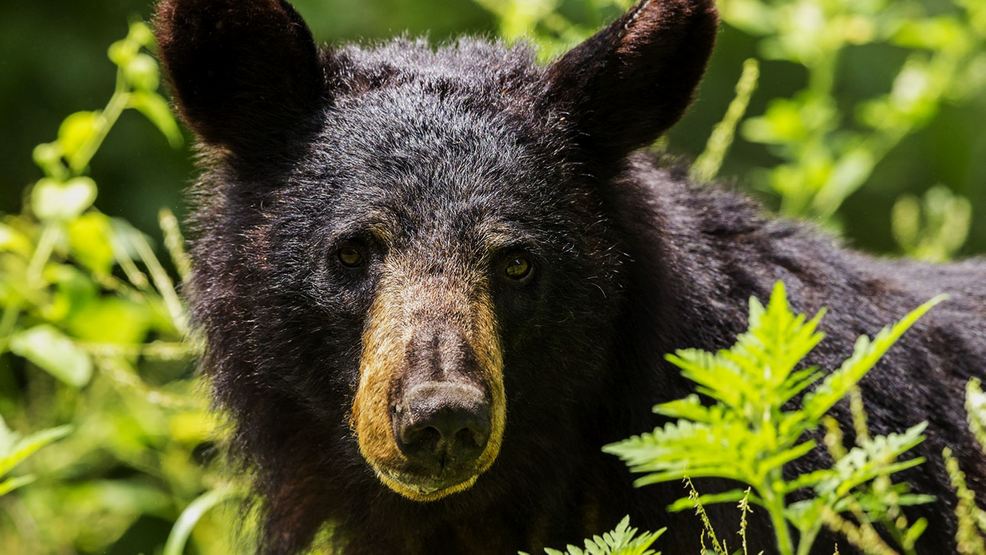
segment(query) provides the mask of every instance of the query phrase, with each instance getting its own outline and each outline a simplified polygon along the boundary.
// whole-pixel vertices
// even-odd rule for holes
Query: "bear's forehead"
[[[552,187],[546,185],[560,180],[558,168],[538,138],[536,130],[505,108],[486,103],[479,108],[472,107],[470,99],[452,94],[440,94],[429,88],[415,84],[383,89],[341,102],[326,111],[324,131],[315,144],[314,155],[306,163],[308,172],[325,184],[329,193],[365,209],[381,205],[400,211],[414,208],[425,213],[443,213],[451,210],[471,212],[490,210],[530,212],[531,196],[548,196]]]

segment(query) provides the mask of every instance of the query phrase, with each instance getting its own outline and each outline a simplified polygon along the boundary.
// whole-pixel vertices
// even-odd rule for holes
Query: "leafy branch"
[[[870,438],[864,432],[855,448],[834,452],[835,465],[785,481],[783,469],[816,448],[816,441],[804,437],[819,428],[832,405],[845,398],[902,334],[944,297],[929,301],[871,339],[863,335],[856,343],[854,353],[839,369],[827,374],[817,367],[800,368],[801,362],[825,337],[817,329],[824,311],[809,319],[790,310],[782,282],[777,284],[766,308],[755,298],[750,299],[750,326],[731,349],[713,353],[697,350],[682,350],[666,358],[681,369],[683,376],[697,384],[697,392],[712,400],[711,405],[695,395],[655,406],[655,412],[677,420],[648,433],[606,446],[603,450],[621,457],[634,471],[647,474],[635,482],[637,486],[688,478],[721,477],[750,485],[752,494],[739,489],[700,497],[702,503],[740,502],[743,498],[766,509],[774,525],[778,548],[783,555],[807,554],[823,525],[843,513],[861,514],[869,521],[882,522],[901,505],[927,502],[929,497],[910,495],[904,485],[891,484],[882,479],[923,462],[920,458],[898,461],[901,456],[923,440],[923,422],[902,433]],[[903,531],[900,538],[911,545],[926,524],[919,522]],[[788,505],[785,496],[806,488],[814,493],[811,498]],[[673,511],[694,507],[693,499],[683,499],[670,507]],[[800,533],[797,545],[789,529],[793,526]],[[800,396],[799,408],[785,410]],[[873,495],[873,487],[880,487],[882,495]]]

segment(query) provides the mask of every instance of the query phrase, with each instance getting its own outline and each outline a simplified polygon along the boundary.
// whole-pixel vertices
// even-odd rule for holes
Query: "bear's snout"
[[[397,404],[393,418],[394,433],[401,451],[412,461],[426,470],[437,475],[463,467],[472,466],[486,448],[492,425],[492,408],[488,396],[479,388],[470,384],[442,382],[428,382],[414,387],[405,393],[402,400]]]

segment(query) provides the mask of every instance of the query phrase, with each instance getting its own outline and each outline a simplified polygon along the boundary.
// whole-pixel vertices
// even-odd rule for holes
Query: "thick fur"
[[[840,247],[833,238],[804,225],[769,218],[756,203],[720,188],[692,186],[682,174],[632,150],[651,141],[681,115],[704,68],[716,31],[712,0],[657,0],[645,2],[553,65],[538,67],[529,48],[468,39],[434,50],[422,43],[399,40],[374,47],[316,51],[303,24],[288,4],[275,0],[163,0],[158,6],[158,35],[180,114],[203,141],[203,174],[196,192],[195,276],[188,288],[196,319],[209,339],[205,366],[219,405],[235,417],[234,449],[253,470],[265,517],[261,554],[287,555],[306,550],[322,525],[332,524],[332,540],[346,555],[505,554],[563,545],[611,528],[626,514],[643,529],[670,527],[657,546],[668,554],[696,552],[702,526],[692,514],[667,514],[663,507],[684,494],[679,483],[635,489],[624,465],[599,447],[659,425],[649,407],[693,391],[662,356],[678,348],[723,349],[745,328],[749,296],[766,299],[775,280],[785,280],[793,307],[808,314],[829,306],[822,328],[829,335],[807,362],[834,369],[847,357],[858,334],[872,334],[940,292],[952,296],[918,323],[861,384],[874,434],[890,433],[928,420],[927,440],[915,450],[929,461],[900,476],[940,500],[910,512],[930,519],[920,553],[954,552],[954,498],[941,461],[941,448],[952,446],[981,502],[986,500],[986,465],[964,422],[963,388],[969,377],[986,377],[986,260],[938,266],[874,259]],[[397,267],[415,276],[406,283],[432,284],[413,301],[491,306],[496,330],[466,337],[486,337],[490,373],[500,373],[506,395],[506,421],[497,457],[469,488],[429,502],[410,500],[382,482],[361,451],[353,404],[369,373],[362,359],[389,335],[417,334],[413,318],[379,317],[380,295],[401,296]],[[532,259],[537,273],[524,285],[502,279],[503,261],[519,251]],[[337,251],[346,242],[363,241],[369,262],[358,274],[339,267]],[[773,531],[757,511],[749,535],[769,553]],[[732,505],[709,508],[721,531],[735,529],[738,515]],[[830,463],[821,450],[799,463],[798,472]],[[727,485],[700,480],[701,491],[717,492]],[[833,538],[821,539],[818,553],[832,553]],[[385,362],[387,375],[401,373],[401,363]],[[839,405],[835,416],[848,423],[847,406]]]

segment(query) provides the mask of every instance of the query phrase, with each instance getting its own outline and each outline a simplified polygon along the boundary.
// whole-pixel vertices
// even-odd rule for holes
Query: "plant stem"
[[[798,546],[797,555],[809,555],[815,539],[820,531],[823,523],[820,520],[807,531],[801,531]]]
[[[783,497],[778,495],[774,490],[773,485],[782,481],[779,468],[769,474],[767,483],[762,485],[759,489],[765,507],[770,515],[771,521],[774,527],[778,550],[781,555],[794,555],[795,553],[789,527],[784,512],[784,504]]]
[[[183,306],[177,294],[172,281],[154,254],[150,246],[139,232],[131,236],[132,243],[141,259],[149,271],[152,281],[160,294],[177,329],[183,334],[188,334],[188,323]]]
[[[47,223],[44,227],[36,249],[29,263],[26,273],[28,285],[32,287],[37,286],[41,281],[43,269],[50,257],[59,234],[59,229],[55,224]]]
[[[2,318],[0,318],[0,354],[7,349],[9,336],[12,334],[13,330],[21,311],[22,304],[19,300],[15,300],[4,308]]]
[[[105,109],[100,113],[98,122],[94,133],[69,162],[71,169],[75,174],[79,174],[85,169],[120,116],[126,108],[129,101],[129,93],[127,83],[121,68],[117,73],[116,88]]]

